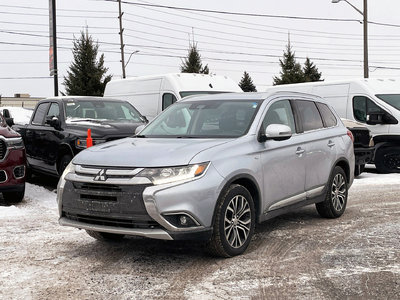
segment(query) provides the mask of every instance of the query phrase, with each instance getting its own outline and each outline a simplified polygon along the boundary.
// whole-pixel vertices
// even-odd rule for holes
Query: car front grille
[[[142,195],[145,188],[149,186],[144,184],[140,185],[119,185],[97,183],[73,182],[67,180],[64,189],[62,198],[63,210],[66,217],[75,220],[91,224],[125,227],[132,228],[139,226],[144,226],[148,228],[157,224],[148,214],[144,204]]]
[[[355,147],[369,147],[370,139],[370,132],[368,129],[360,128],[352,128],[350,129],[354,137],[354,143]]]
[[[7,152],[7,146],[5,142],[6,141],[0,140],[0,160],[4,159],[5,156]]]

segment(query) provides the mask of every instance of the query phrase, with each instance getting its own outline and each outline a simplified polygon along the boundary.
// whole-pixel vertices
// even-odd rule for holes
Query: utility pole
[[[369,71],[368,52],[368,27],[367,8],[367,0],[364,0],[363,18],[364,36],[364,78],[369,78]]]
[[[50,67],[50,76],[54,75],[54,95],[58,97],[58,81],[57,58],[57,47],[56,24],[56,0],[49,0],[49,9],[50,7],[49,15],[50,21],[49,19],[50,31],[49,33],[50,37],[50,47],[49,51]]]
[[[120,33],[119,31],[120,36],[120,40],[121,48],[120,46],[121,51],[121,55],[122,73],[122,78],[126,78],[125,67],[124,50],[123,35],[122,20],[122,16],[123,14],[121,10],[121,0],[118,0],[119,6],[119,17]]]

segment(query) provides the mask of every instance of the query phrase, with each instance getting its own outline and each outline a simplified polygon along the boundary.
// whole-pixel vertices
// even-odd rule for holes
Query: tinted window
[[[384,101],[392,106],[397,109],[400,110],[400,94],[383,94],[379,95],[376,95],[378,98]]]
[[[52,103],[49,110],[47,114],[48,117],[55,117],[53,116],[59,117],[60,113],[59,105],[56,103]]]
[[[177,101],[176,97],[172,94],[168,93],[164,93],[166,94],[163,94],[162,103],[162,110],[166,109],[167,107],[171,105]]]
[[[264,131],[269,125],[274,124],[281,124],[286,125],[290,127],[292,132],[294,133],[295,131],[295,125],[292,111],[291,106],[289,100],[283,100],[275,102],[271,105],[266,114],[263,121],[263,125]]]
[[[37,108],[33,119],[32,120],[32,124],[42,125],[44,122],[44,117],[47,111],[47,110],[49,103],[41,103]]]
[[[303,127],[303,131],[308,131],[323,128],[323,123],[319,112],[314,102],[301,100],[302,101],[296,101]]]
[[[377,105],[370,99],[364,96],[355,96],[353,99],[353,113],[356,120],[365,123],[367,118],[367,114],[373,113],[376,112],[384,113],[386,112]]]
[[[138,111],[129,103],[121,101],[115,101],[85,100],[70,99],[65,101],[65,111],[67,123],[95,120],[105,120],[125,123],[138,122],[142,122],[142,119]]]
[[[321,103],[317,103],[317,105],[323,119],[326,128],[327,127],[332,127],[336,125],[337,124],[337,120],[335,116],[332,112],[330,108],[326,105]]]

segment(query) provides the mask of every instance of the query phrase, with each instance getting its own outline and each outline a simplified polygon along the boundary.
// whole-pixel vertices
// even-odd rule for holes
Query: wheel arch
[[[350,166],[348,160],[344,158],[341,158],[337,160],[334,165],[333,168],[337,166],[341,167],[344,171],[346,175],[347,183],[350,183]]]
[[[214,225],[216,214],[216,208],[218,204],[220,198],[227,190],[232,184],[237,184],[242,186],[246,188],[252,196],[255,208],[256,222],[259,223],[260,219],[259,214],[261,210],[261,191],[259,186],[257,182],[254,177],[248,174],[238,174],[231,178],[224,186],[221,191],[217,201],[214,208],[214,213],[212,223]]]

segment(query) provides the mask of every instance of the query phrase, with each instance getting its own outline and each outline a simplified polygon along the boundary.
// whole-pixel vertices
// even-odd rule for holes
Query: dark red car
[[[25,191],[26,159],[25,149],[23,141],[20,135],[8,126],[13,124],[13,119],[9,118],[9,114],[6,110],[3,112],[6,116],[0,115],[0,191],[3,195],[4,200],[7,202],[19,202],[23,200]]]

